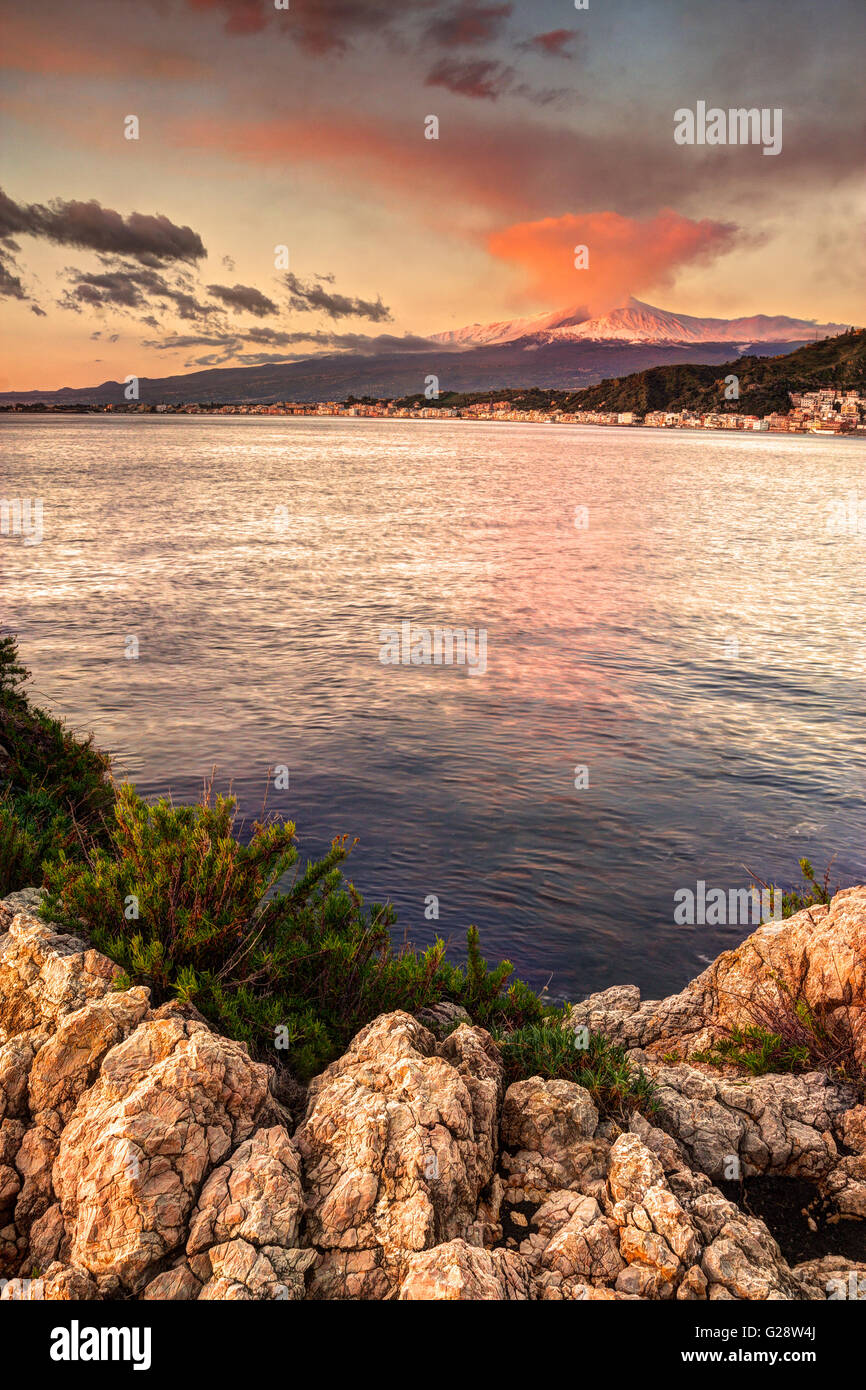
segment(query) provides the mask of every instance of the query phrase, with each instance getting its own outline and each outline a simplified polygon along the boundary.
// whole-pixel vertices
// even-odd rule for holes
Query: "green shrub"
[[[10,707],[26,708],[27,701],[22,688],[31,673],[19,662],[17,640],[11,634],[0,638],[0,703]]]
[[[17,641],[11,636],[0,638],[0,756],[6,835],[20,845],[22,836],[29,837],[39,845],[38,862],[27,861],[32,883],[39,882],[39,861],[62,851],[79,856],[87,843],[104,840],[106,820],[114,804],[114,789],[110,779],[110,758],[93,747],[92,738],[80,739],[63,724],[29,702],[22,688],[30,673],[18,660]],[[12,878],[21,873],[21,852],[12,861]]]
[[[470,929],[466,969],[447,963],[441,939],[422,952],[392,947],[393,908],[375,904],[369,909],[340,869],[351,848],[344,837],[334,841],[325,858],[307,865],[286,890],[275,886],[297,862],[293,824],[257,824],[245,846],[234,836],[234,801],[207,793],[200,805],[175,807],[164,800],[148,806],[129,785],[118,789],[107,845],[90,845],[83,860],[60,851],[45,866],[45,915],[74,931],[84,926],[93,944],[123,967],[125,982],[148,984],[157,1003],[172,996],[193,1002],[221,1031],[249,1043],[257,1054],[288,1065],[305,1079],[343,1051],[354,1033],[380,1013],[401,1008],[413,1013],[444,998],[463,1004],[477,1022],[515,1027],[543,1015],[539,999],[521,982],[507,986],[513,967],[505,961],[491,971],[481,957],[476,929]]]
[[[804,909],[819,905],[828,905],[839,886],[831,890],[830,885],[833,860],[828,864],[821,882],[817,880],[815,871],[808,858],[804,857],[798,860],[803,885],[782,891],[782,906],[781,917],[785,919]],[[775,909],[775,900],[778,889],[759,880],[751,885],[753,891],[757,892],[761,889],[769,893],[769,906],[772,913]]]
[[[504,1025],[513,1030],[542,1019],[545,1011],[540,999],[531,988],[519,979],[507,985],[515,967],[510,961],[504,960],[491,970],[481,955],[478,928],[470,925],[467,935],[467,964],[465,969],[454,966],[444,960],[444,943],[440,943],[442,956],[439,978],[440,996],[458,1003],[467,1010],[474,1022],[489,1029]]]
[[[70,921],[83,920],[96,947],[109,952],[131,977],[144,979],[163,997],[184,968],[218,972],[263,929],[268,910],[256,917],[256,907],[277,876],[289,868],[295,859],[293,825],[256,826],[250,845],[243,846],[233,835],[233,801],[208,794],[200,805],[174,807],[165,799],[150,807],[126,784],[118,790],[114,811],[115,821],[109,850],[93,849],[85,864],[67,859],[63,852],[46,868],[47,912],[60,908]]]
[[[753,1023],[730,1028],[713,1048],[694,1055],[696,1059],[713,1065],[732,1064],[755,1075],[783,1072],[803,1072],[819,1070],[856,1086],[861,1093],[866,1087],[866,1071],[857,1056],[856,1040],[862,1028],[864,1002],[854,998],[849,984],[843,988],[840,981],[839,997],[820,1007],[813,1007],[804,996],[802,981],[793,986],[776,971],[759,979],[751,996],[740,1001]]]
[[[17,814],[13,799],[6,794],[0,799],[0,898],[28,886],[36,884],[41,877],[41,865],[44,849],[42,838]]]
[[[783,895],[783,917],[787,918],[806,908],[817,905],[828,905],[836,889],[830,890],[830,879],[833,860],[827,865],[822,882],[817,881],[815,872],[808,858],[804,857],[798,861],[803,881],[803,888],[793,888]]]
[[[600,1114],[624,1122],[635,1109],[650,1116],[655,1108],[653,1085],[640,1068],[630,1062],[623,1048],[598,1034],[589,1034],[587,1048],[578,1048],[575,1032],[570,1028],[561,1026],[561,1012],[554,1012],[544,1024],[532,1023],[508,1033],[495,1035],[505,1063],[507,1083],[533,1076],[572,1081],[588,1089]]]
[[[734,1027],[729,1035],[721,1039],[714,1048],[693,1054],[695,1060],[717,1066],[727,1063],[737,1066],[755,1076],[771,1073],[785,1073],[805,1071],[809,1069],[810,1059],[808,1046],[787,1042],[780,1033],[774,1033],[757,1025],[749,1025],[743,1028]]]

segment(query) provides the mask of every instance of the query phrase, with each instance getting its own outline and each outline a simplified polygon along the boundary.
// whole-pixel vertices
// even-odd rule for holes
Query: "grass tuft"
[[[534,1076],[572,1081],[588,1089],[601,1116],[626,1122],[635,1109],[648,1116],[655,1110],[654,1087],[642,1069],[631,1062],[622,1047],[597,1034],[589,1034],[585,1049],[578,1046],[579,1036],[571,1029],[560,1026],[563,1011],[555,1011],[543,1024],[532,1023],[506,1034],[494,1034],[503,1056],[508,1083]]]

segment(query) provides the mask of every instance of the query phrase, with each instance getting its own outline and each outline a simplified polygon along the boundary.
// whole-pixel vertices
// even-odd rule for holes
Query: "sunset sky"
[[[863,74],[866,27],[861,0],[594,0],[582,11],[569,0],[434,4],[421,0],[293,0],[286,11],[267,0],[51,0],[25,7],[3,0],[1,113],[4,156],[0,204],[0,290],[5,310],[0,390],[50,388],[308,356],[316,352],[416,339],[437,331],[569,305],[600,313],[633,295],[676,312],[727,317],[763,313],[866,324]],[[673,139],[674,111],[702,100],[715,107],[783,108],[783,150],[768,158],[759,147],[680,146]],[[578,242],[590,247],[590,270],[575,270],[571,251]],[[289,247],[289,271],[275,266],[274,247]],[[429,115],[439,118],[439,140],[424,138]],[[139,118],[139,140],[123,135],[129,115]]]

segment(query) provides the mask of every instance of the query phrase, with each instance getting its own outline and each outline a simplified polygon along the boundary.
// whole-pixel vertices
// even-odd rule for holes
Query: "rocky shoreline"
[[[294,1096],[241,1043],[216,1034],[190,1004],[152,1006],[147,988],[119,988],[120,969],[80,937],[60,932],[37,917],[38,890],[13,893],[0,906],[0,1298],[179,1300],[811,1300],[866,1296],[866,1107],[860,1087],[821,1071],[753,1076],[704,1060],[708,1048],[751,1019],[756,990],[771,981],[828,1019],[866,1069],[866,886],[759,929],[670,999],[642,1002],[634,986],[614,987],[573,1006],[562,1027],[602,1034],[626,1047],[657,1088],[652,1119],[635,1112],[623,1124],[600,1116],[589,1092],[575,1082],[534,1077],[507,1085],[500,1049],[457,1005],[381,1015],[359,1032],[343,1055]],[[765,1221],[720,1189],[758,1176],[809,1183],[827,1231],[862,1232],[862,1256],[832,1253],[791,1266]]]

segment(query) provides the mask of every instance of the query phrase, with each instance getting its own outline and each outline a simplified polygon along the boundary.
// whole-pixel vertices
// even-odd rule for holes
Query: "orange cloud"
[[[527,275],[527,297],[558,305],[575,301],[587,304],[592,313],[606,310],[629,295],[669,286],[680,267],[697,262],[707,262],[731,248],[738,230],[735,224],[704,220],[696,221],[665,209],[652,218],[642,220],[625,217],[610,211],[517,223],[491,235],[486,243],[491,254],[522,269]],[[588,269],[575,269],[575,247],[584,246],[588,249]]]
[[[21,16],[4,16],[0,33],[3,49],[1,66],[5,69],[30,73],[67,76],[122,77],[131,76],[172,80],[200,78],[209,71],[198,59],[170,51],[133,43],[124,43],[113,47],[104,36],[98,46],[66,36],[53,36],[44,23],[32,23]]]

